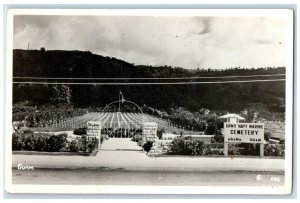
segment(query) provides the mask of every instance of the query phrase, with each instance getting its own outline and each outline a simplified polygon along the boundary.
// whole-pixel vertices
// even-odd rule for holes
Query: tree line
[[[40,85],[28,84],[13,84],[13,103],[26,102],[30,105],[65,104],[71,104],[75,107],[79,107],[84,108],[92,106],[97,107],[103,107],[112,101],[117,100],[121,89],[125,99],[133,101],[142,106],[146,105],[166,111],[179,107],[183,107],[190,111],[197,111],[203,108],[222,111],[239,112],[243,109],[255,104],[263,106],[264,110],[272,112],[285,112],[285,81],[277,82],[243,83],[209,84],[167,85],[141,85],[137,86],[133,85],[82,85],[54,85],[44,84]],[[59,78],[161,78],[184,77],[199,77],[243,75],[285,74],[285,67],[270,67],[246,69],[235,67],[221,70],[197,68],[193,70],[189,70],[178,67],[135,65],[115,58],[96,55],[90,52],[76,51],[66,51],[58,50],[48,51],[44,50],[13,50],[13,77],[36,77]],[[14,81],[27,81],[30,79],[14,79]],[[51,80],[51,82],[62,82],[59,80]],[[65,82],[73,82],[73,80],[65,80]],[[46,82],[50,80],[36,80]],[[260,79],[258,76],[251,79]],[[79,82],[88,82],[86,79]],[[213,79],[207,79],[208,82]]]

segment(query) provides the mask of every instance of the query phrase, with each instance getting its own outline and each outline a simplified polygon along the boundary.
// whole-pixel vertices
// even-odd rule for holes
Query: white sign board
[[[92,121],[88,121],[87,124],[87,136],[90,137],[98,137],[98,138],[100,142],[101,130],[101,122]]]
[[[157,126],[158,126],[156,122],[144,122],[143,125],[143,135],[146,137],[156,137],[157,135]]]
[[[262,123],[229,123],[225,122],[224,125],[224,142],[244,143],[263,143],[264,139],[264,124]]]

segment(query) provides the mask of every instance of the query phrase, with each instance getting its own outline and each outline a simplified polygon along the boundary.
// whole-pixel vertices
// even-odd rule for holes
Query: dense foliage
[[[56,105],[46,105],[36,106],[38,105],[33,106],[25,102],[21,102],[13,105],[13,121],[20,121],[24,120],[27,127],[46,127],[66,120],[69,118],[71,118],[82,115],[88,112],[90,110],[88,109],[78,108],[74,108],[73,106],[68,104]]]
[[[285,144],[267,144],[265,145],[264,146],[264,156],[277,156],[284,157],[285,155]]]
[[[135,134],[131,139],[131,141],[137,142],[142,141],[142,135],[140,134]]]
[[[51,85],[13,84],[13,103],[27,101],[35,105],[59,103],[66,104],[71,103],[77,107],[98,106],[104,106],[112,101],[117,100],[119,91],[122,91],[126,99],[134,101],[141,106],[147,105],[167,111],[175,107],[183,107],[190,111],[197,111],[202,108],[226,111],[237,112],[254,105],[257,105],[263,109],[271,112],[284,112],[285,85],[284,81],[280,82],[243,83],[209,84],[177,85],[150,85],[128,86],[124,85],[120,86],[116,85],[112,86],[106,85]],[[75,78],[103,78],[107,77],[112,78],[141,78],[200,77],[239,75],[253,75],[285,73],[285,67],[274,68],[242,69],[238,67],[231,68],[224,70],[201,69],[187,70],[182,68],[165,66],[155,67],[151,66],[135,65],[113,58],[96,55],[89,52],[73,51],[19,50],[14,50],[13,55],[13,77],[20,77]],[[22,78],[13,80],[22,81],[27,81],[30,79]],[[93,80],[81,80],[81,82],[93,82]],[[201,79],[206,81],[217,80],[215,79]],[[254,77],[250,79],[264,79],[260,77]],[[51,80],[51,82],[62,82],[59,80]],[[74,82],[74,80],[67,80],[64,82]],[[125,82],[136,82],[127,79]],[[37,81],[50,81],[48,80],[34,80]],[[159,79],[155,82],[161,82]]]
[[[86,135],[87,133],[87,128],[77,128],[73,130],[73,134],[78,135]]]
[[[142,147],[145,152],[146,150],[147,154],[151,149],[153,146],[153,142],[151,141],[147,141]]]
[[[231,155],[242,155],[259,156],[260,154],[260,145],[258,144],[254,144],[243,143],[239,144],[230,144],[228,154]],[[285,156],[285,145],[283,144],[264,144],[264,156],[268,156],[283,157]]]
[[[67,134],[61,133],[63,134],[54,135],[43,133],[35,133],[30,130],[24,132],[14,132],[12,135],[12,150],[15,151],[23,150],[28,151],[33,151],[56,152],[76,152],[80,151],[85,152],[92,152],[98,144],[98,139],[93,139],[87,140],[85,136],[78,139],[74,139],[70,141],[67,140]]]
[[[203,148],[203,141],[195,140],[186,140],[180,137],[181,138],[175,138],[171,143],[169,152],[170,154],[183,155],[197,155],[202,154]]]
[[[67,139],[66,141],[67,135],[65,134],[53,135],[37,133],[37,134],[32,133],[28,132],[23,134],[23,133],[14,132],[12,136],[12,150],[18,150],[37,151],[59,152],[67,143]]]
[[[198,140],[188,139],[188,140],[181,137],[179,137],[174,139],[171,143],[169,147],[168,154],[177,155],[192,155],[196,156],[211,155],[224,155],[223,152],[224,145],[220,143],[206,144],[205,145],[203,141]]]
[[[200,156],[219,155],[224,155],[224,143],[217,143],[205,144],[201,141],[197,140],[187,140],[181,137],[177,137],[169,144],[168,154],[175,155],[196,155]],[[238,143],[240,144],[229,144],[228,154],[231,155],[258,156],[260,155],[260,145],[258,144]],[[285,156],[285,144],[264,144],[264,156],[283,157]]]

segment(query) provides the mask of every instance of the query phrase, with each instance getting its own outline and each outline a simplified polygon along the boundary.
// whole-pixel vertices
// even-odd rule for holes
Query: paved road
[[[284,180],[284,159],[239,158],[229,158],[223,157],[219,158],[197,157],[162,157],[158,158],[148,157],[135,142],[130,141],[130,139],[115,139],[111,138],[103,143],[99,152],[95,157],[89,156],[73,156],[17,155],[13,155],[13,165],[12,182],[15,184],[61,184],[112,185],[116,184],[129,185],[221,185],[219,186],[228,185],[263,185],[278,186],[283,184]],[[17,165],[21,163],[24,166],[33,166],[34,170],[21,171],[17,169]]]
[[[196,172],[170,172],[148,171],[127,171],[121,168],[112,170],[108,168],[98,168],[97,170],[93,169],[80,170],[76,169],[37,169],[33,171],[23,171],[13,170],[12,177],[13,175],[13,184],[34,184],[53,185],[51,184],[60,185],[159,185],[164,186],[168,185],[179,186],[259,186],[266,186],[275,187],[284,185],[284,177],[283,173],[273,172]]]

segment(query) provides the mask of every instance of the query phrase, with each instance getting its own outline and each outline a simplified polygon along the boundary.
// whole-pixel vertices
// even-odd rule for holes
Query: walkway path
[[[95,158],[99,161],[100,164],[104,166],[115,167],[125,167],[123,168],[131,167],[133,166],[138,168],[140,164],[141,165],[149,164],[149,161],[152,159],[146,155],[142,150],[143,149],[139,146],[138,146],[136,142],[131,141],[131,138],[109,138],[111,139],[105,141],[101,147],[100,151],[98,153]]]

